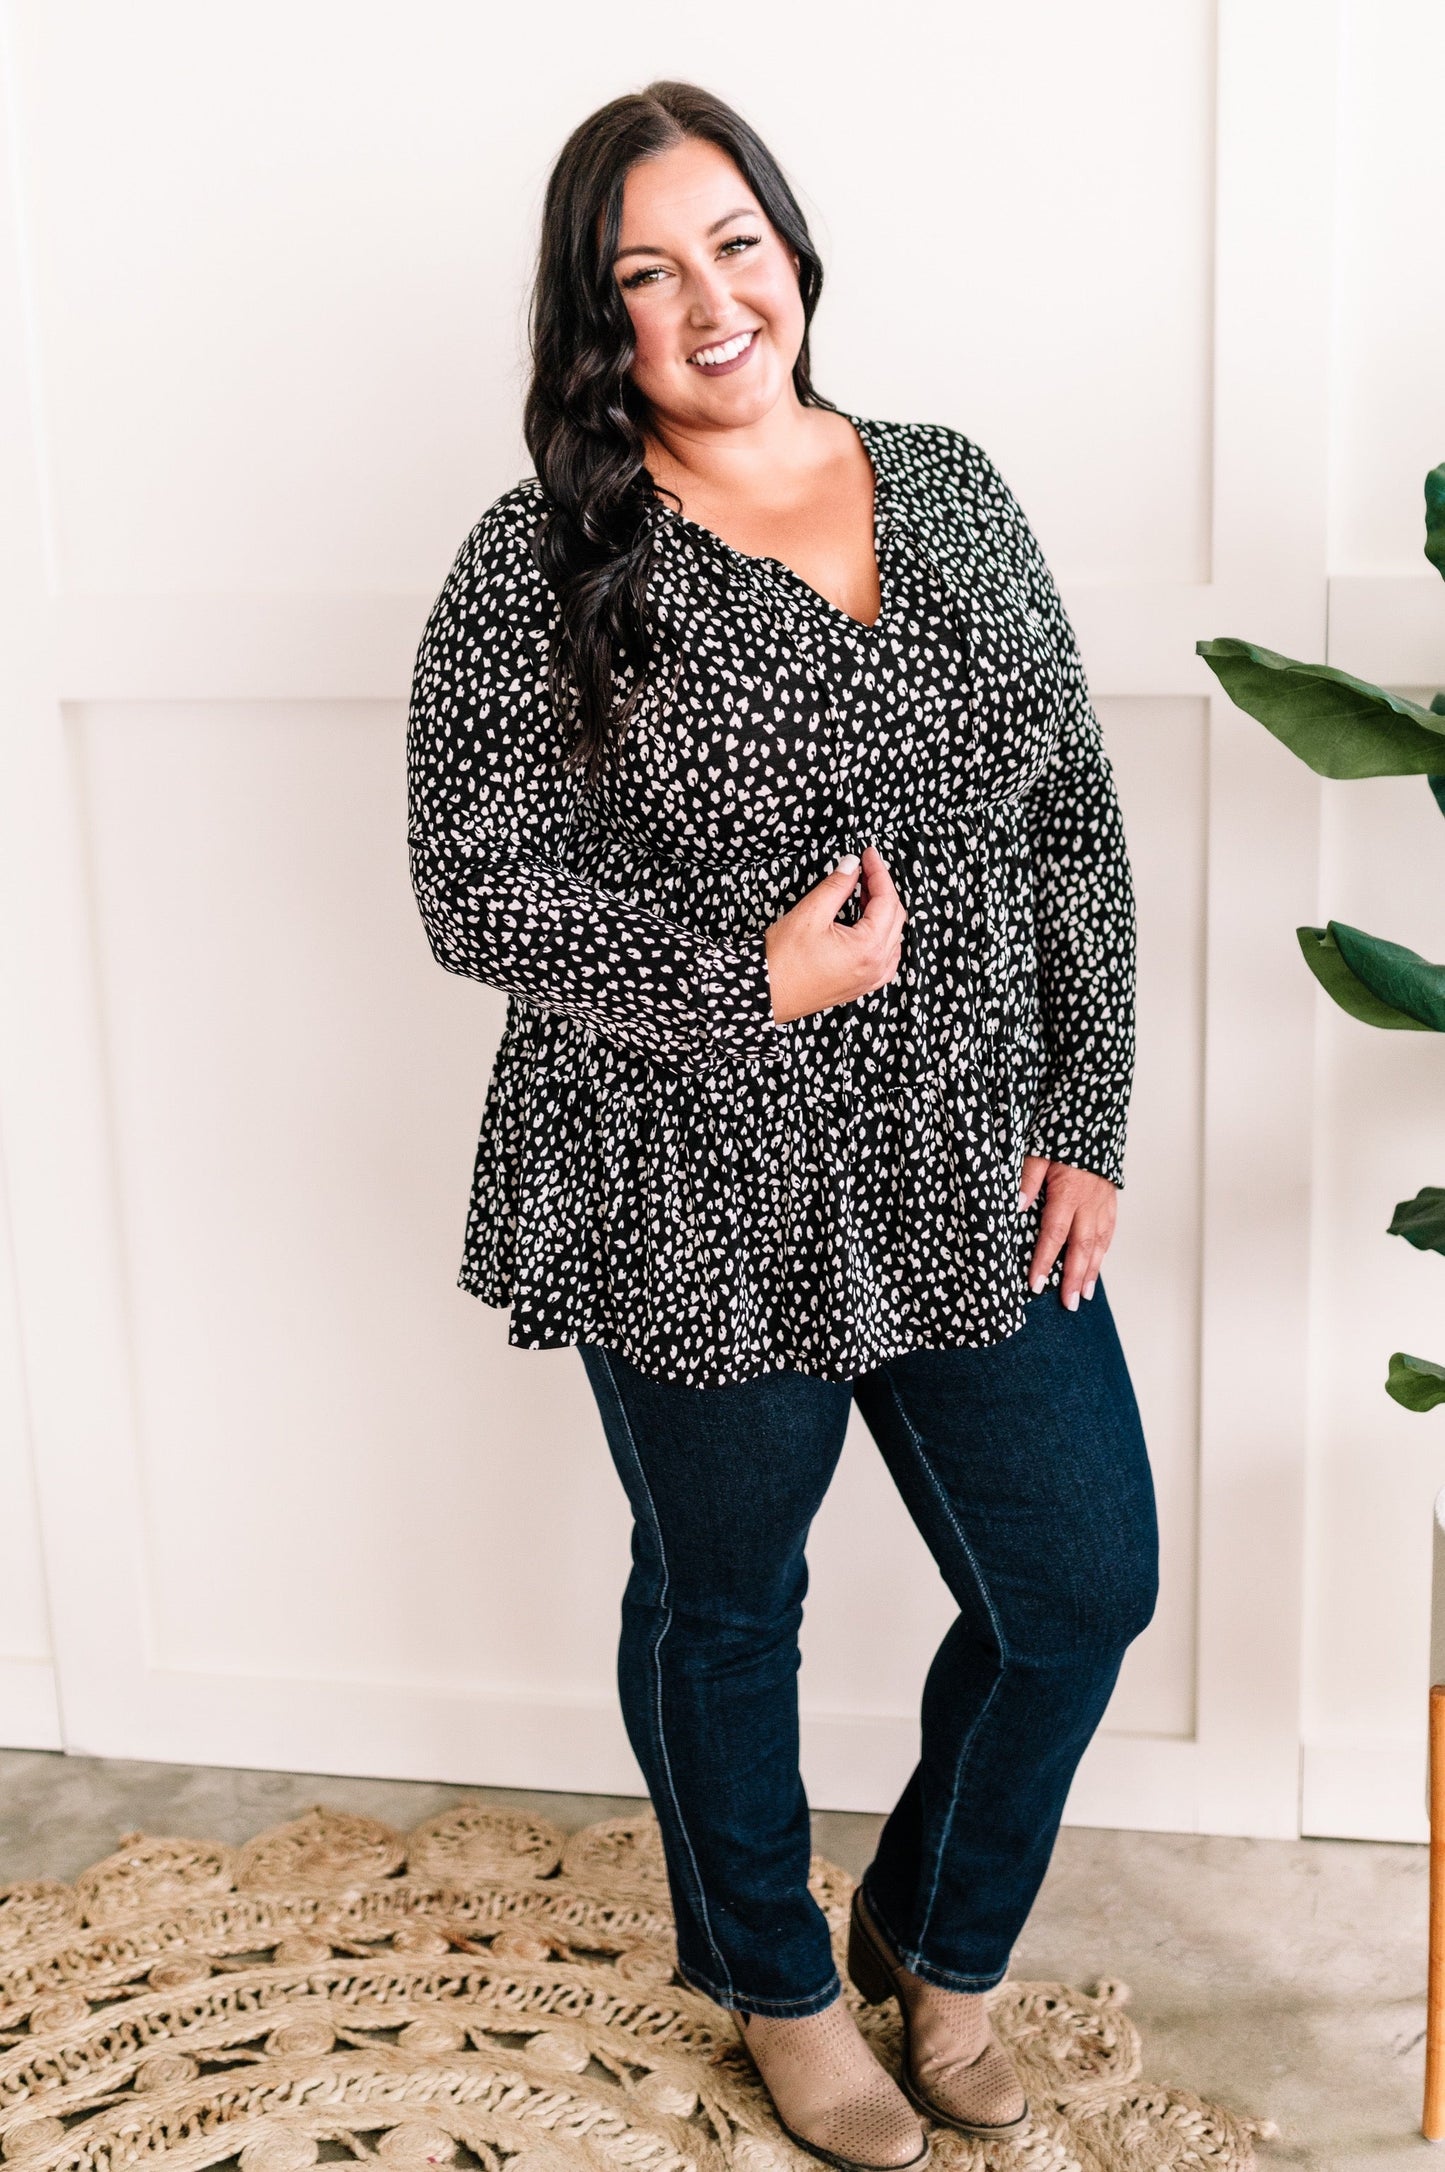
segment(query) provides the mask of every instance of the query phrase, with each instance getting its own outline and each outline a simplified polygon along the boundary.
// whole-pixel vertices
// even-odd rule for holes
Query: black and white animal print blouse
[[[511,996],[481,1123],[458,1285],[510,1314],[512,1346],[603,1343],[654,1378],[707,1388],[790,1367],[825,1379],[850,1379],[913,1347],[983,1346],[1020,1329],[1041,1205],[1019,1208],[1021,1158],[1038,1153],[1120,1182],[1134,1049],[1135,901],[1114,783],[1068,619],[1024,514],[985,453],[957,429],[850,417],[873,463],[881,616],[865,627],[778,560],[745,555],[659,499],[649,597],[659,656],[612,773],[596,792],[563,766],[564,745],[543,693],[557,604],[528,547],[545,501],[534,475],[499,496],[464,542],[427,623],[416,662],[407,744],[410,876],[437,961]],[[846,1004],[780,1024],[771,1009],[764,931],[848,851],[881,850],[907,913],[895,980]]]

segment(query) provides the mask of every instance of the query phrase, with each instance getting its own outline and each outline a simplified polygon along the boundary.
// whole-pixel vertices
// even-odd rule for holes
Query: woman
[[[1155,1499],[1129,1378],[1098,1274],[1113,1231],[1133,1059],[1134,905],[1115,792],[1069,625],[1025,518],[984,452],[955,428],[853,417],[811,387],[807,339],[822,272],[798,206],[768,150],[733,111],[697,88],[667,81],[609,103],[574,131],[549,180],[535,293],[526,435],[537,471],[500,496],[464,543],[428,622],[417,662],[408,741],[411,876],[434,955],[513,997],[486,1102],[459,1283],[510,1314],[514,1346],[578,1345],[635,1522],[618,1669],[625,1719],[662,1828],[684,1980],[731,2010],[790,2136],[845,2172],[921,2165],[929,2148],[918,2113],[976,2135],[1012,2131],[1028,2106],[986,2009],[1046,1869],[1071,1776],[1156,1597]],[[855,1399],[960,1609],[923,1689],[921,1755],[854,1899],[848,1969],[864,2000],[898,1999],[906,2028],[900,2084],[880,2066],[843,1998],[824,1917],[808,1892],[809,1815],[798,1771],[796,1687],[806,1533],[835,1467]]]

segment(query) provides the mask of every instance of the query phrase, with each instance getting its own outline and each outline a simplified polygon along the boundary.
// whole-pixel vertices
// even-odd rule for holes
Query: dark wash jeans
[[[1152,1477],[1126,1364],[1101,1280],[1092,1300],[1067,1313],[1053,1288],[1027,1301],[1026,1325],[1009,1340],[979,1349],[914,1350],[848,1382],[784,1370],[711,1390],[655,1381],[597,1344],[579,1347],[633,1515],[632,1569],[623,1600],[619,1676],[623,1716],[661,1827],[678,1934],[679,1974],[724,2007],[781,2015],[820,2011],[841,1989],[824,1917],[808,1891],[811,1825],[798,1765],[797,1639],[806,1587],[805,1540],[839,1458],[854,1399],[960,1611],[932,1661],[923,1691],[920,1760],[886,1822],[862,1886],[873,1913],[906,1967],[935,1985],[975,1992],[999,1982],[1048,1865],[1071,1778],[1111,1694],[1125,1650],[1151,1619],[1157,1594],[1157,1531]],[[882,1581],[859,1594],[861,1605],[886,1613],[889,1592]]]

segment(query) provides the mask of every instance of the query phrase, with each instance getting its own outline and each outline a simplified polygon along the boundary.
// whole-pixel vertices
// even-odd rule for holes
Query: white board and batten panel
[[[0,1155],[0,1743],[24,1749],[59,1749],[62,1738],[50,1639],[38,1512],[34,1486],[30,1431],[3,1162]]]
[[[27,933],[43,909],[39,857],[18,833],[26,811],[46,802],[55,810],[56,708],[37,640],[46,583],[19,229],[8,163],[0,156],[0,1742],[24,1749],[58,1749],[61,1735],[34,1464],[35,1440],[14,1204],[33,1195],[26,1179],[42,1152],[29,1123],[35,1107],[15,1066],[46,998],[45,964],[28,946]],[[51,1019],[39,1028],[46,1058],[59,1061],[65,1037]]]
[[[1302,1726],[1304,1830],[1321,1834],[1423,1840],[1433,1498],[1445,1476],[1445,1422],[1401,1410],[1382,1391],[1390,1352],[1401,1349],[1445,1361],[1445,1266],[1385,1233],[1395,1205],[1427,1184],[1445,1185],[1445,1057],[1433,1036],[1374,1032],[1322,1005],[1314,1107],[1311,1400],[1312,1444]],[[1330,661],[1423,698],[1445,685],[1445,587],[1423,558],[1423,476],[1445,458],[1445,409],[1438,358],[1445,349],[1445,294],[1438,276],[1439,141],[1424,124],[1445,63],[1445,19],[1439,10],[1391,0],[1347,10],[1342,40],[1331,460]],[[1422,778],[1326,785],[1316,925],[1331,917],[1445,959],[1445,825]]]
[[[1228,630],[1319,653],[1325,639],[1335,11],[1297,0],[1114,1],[1086,22],[1064,4],[905,10],[892,37],[829,37],[776,14],[755,46],[654,4],[509,23],[444,0],[413,9],[211,10],[11,0],[5,52],[18,198],[6,220],[23,305],[5,335],[5,442],[33,500],[20,586],[36,596],[11,770],[29,799],[0,801],[15,883],[59,895],[45,933],[5,976],[0,1112],[14,1184],[15,1314],[32,1451],[22,1458],[69,1748],[106,1754],[597,1790],[640,1786],[615,1708],[613,1653],[627,1514],[576,1353],[512,1352],[504,1319],[454,1289],[472,1150],[503,999],[435,968],[406,880],[402,732],[410,651],[453,550],[482,507],[527,467],[518,428],[528,256],[548,162],[576,118],[616,90],[669,72],[714,84],[757,123],[799,186],[829,267],[814,343],[816,380],[852,411],[953,421],[986,444],[1033,516],[1078,625],[1123,798],[1141,906],[1140,1060],[1120,1236],[1108,1277],[1156,1461],[1165,1587],[1069,1799],[1077,1821],[1264,1832],[1296,1830],[1311,1325],[1308,1197],[1316,1010],[1287,950],[1258,936],[1313,911],[1320,796],[1310,781],[1217,698],[1192,642]],[[820,1806],[884,1808],[912,1760],[920,1679],[947,1612],[940,1584],[857,1423],[814,1536],[803,1684],[806,1776]],[[864,1614],[859,1582],[899,1600]]]

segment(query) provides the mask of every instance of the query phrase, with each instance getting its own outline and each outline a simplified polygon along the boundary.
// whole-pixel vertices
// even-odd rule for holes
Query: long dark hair
[[[549,695],[558,717],[575,716],[570,755],[595,782],[635,708],[655,652],[644,606],[658,498],[644,461],[644,425],[649,406],[628,375],[635,349],[630,316],[611,269],[620,234],[624,180],[633,164],[692,136],[710,141],[732,158],[778,235],[797,257],[805,331],[792,375],[802,404],[834,407],[811,387],[808,331],[822,288],[823,270],[801,210],[775,159],[749,125],[721,99],[689,83],[661,79],[603,105],[574,129],[548,178],[529,323],[533,373],[524,408],[524,435],[549,506],[534,543],[539,563],[560,604],[560,633],[550,657]],[[614,670],[630,679],[619,705],[614,696]]]

